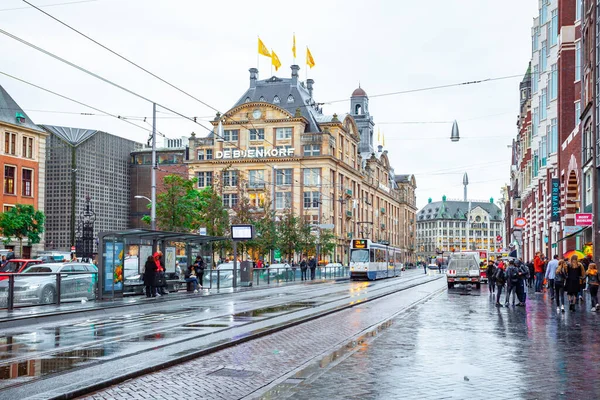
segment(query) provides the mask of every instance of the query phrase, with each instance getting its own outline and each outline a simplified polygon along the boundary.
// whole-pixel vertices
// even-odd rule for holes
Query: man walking
[[[509,307],[509,303],[511,292],[513,295],[513,299],[512,304],[515,305],[515,297],[520,278],[519,275],[519,271],[515,265],[514,260],[510,260],[508,268],[506,270],[506,275],[507,289],[506,293],[505,306]]]
[[[537,293],[541,293],[542,291],[542,283],[544,274],[543,273],[543,266],[544,264],[541,253],[538,251],[535,256],[533,263],[534,264],[535,280],[535,292]]]
[[[558,255],[555,254],[553,257],[553,260],[548,263],[547,268],[545,274],[545,279],[547,280],[549,292],[552,300],[554,300],[555,292],[555,277],[556,271],[558,267]]]
[[[496,271],[496,268],[493,261],[489,259],[487,268],[486,273],[488,280],[488,285],[489,293],[492,294],[495,292],[495,280],[494,276]]]
[[[308,280],[307,275],[308,264],[306,259],[304,256],[300,263],[301,275],[301,280],[303,281]]]

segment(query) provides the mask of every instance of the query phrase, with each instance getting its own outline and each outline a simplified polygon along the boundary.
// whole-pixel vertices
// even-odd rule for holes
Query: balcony
[[[385,214],[386,212],[386,210],[383,206],[380,210],[381,214]]]
[[[345,196],[349,198],[351,198],[353,194],[352,189],[346,189],[345,192]]]
[[[353,212],[351,211],[346,211],[346,218],[352,218],[353,216]]]
[[[256,182],[249,182],[247,188],[250,190],[264,190],[265,188],[265,184],[264,182],[260,183]]]
[[[347,234],[347,238],[350,239],[352,239],[353,235],[353,232],[348,232]]]
[[[320,144],[323,142],[323,138],[324,134],[322,133],[303,133],[301,136],[301,143],[304,144]]]
[[[386,225],[382,223],[381,225],[381,229],[384,230],[385,230],[386,226]]]

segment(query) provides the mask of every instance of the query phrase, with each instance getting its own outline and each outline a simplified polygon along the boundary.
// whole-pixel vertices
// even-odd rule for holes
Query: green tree
[[[265,212],[262,216],[254,222],[255,232],[255,238],[250,245],[262,256],[269,254],[276,248],[277,236],[277,232],[273,212]]]
[[[5,237],[4,242],[6,244],[10,242],[11,238],[17,238],[19,242],[19,251],[18,255],[22,258],[23,239],[27,238],[30,245],[39,243],[41,239],[41,235],[44,231],[45,216],[43,212],[36,210],[30,205],[17,204],[16,206],[5,212],[0,215],[0,229]]]
[[[197,223],[199,218],[198,205],[199,192],[195,189],[196,179],[187,179],[179,175],[166,175],[163,180],[165,190],[157,196],[156,207],[156,217],[157,227],[162,230],[177,232],[189,232],[198,228]],[[143,216],[142,220],[150,224],[150,216]]]
[[[290,207],[286,209],[286,210],[280,218],[280,220],[277,224],[277,234],[276,245],[282,252],[287,260],[293,258],[295,252],[301,250],[301,236],[298,228],[299,226],[299,218],[295,215]]]
[[[336,237],[332,230],[326,229],[321,229],[319,239],[318,237],[317,243],[320,247],[320,252],[321,256],[331,254],[334,252],[336,245]],[[337,261],[332,259],[333,263]]]
[[[198,218],[197,222],[198,226],[206,226],[208,236],[224,236],[228,234],[230,225],[229,219],[229,215],[223,204],[222,198],[214,187],[208,186],[199,191],[198,200],[196,205],[198,212]],[[213,249],[217,251],[221,251],[229,248],[231,244],[229,241],[214,242]]]
[[[299,232],[297,251],[303,254],[310,255],[314,255],[316,246],[316,236],[312,234],[312,226],[303,219],[298,219],[298,234]]]

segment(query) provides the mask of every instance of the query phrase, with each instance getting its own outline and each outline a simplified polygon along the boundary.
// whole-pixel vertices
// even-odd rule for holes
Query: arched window
[[[276,95],[273,100],[273,103],[277,104],[280,103],[280,98]]]
[[[356,104],[355,109],[355,115],[362,115],[362,106],[360,104]]]

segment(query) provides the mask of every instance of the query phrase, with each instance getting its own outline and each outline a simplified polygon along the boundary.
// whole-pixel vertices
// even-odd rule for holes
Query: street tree
[[[317,244],[320,249],[320,254],[323,255],[331,254],[334,252],[336,245],[336,237],[332,230],[328,229],[321,229],[320,234],[317,240]],[[335,262],[336,260],[331,259]]]
[[[17,238],[19,242],[19,250],[18,255],[22,258],[23,239],[27,238],[30,245],[39,243],[41,239],[41,235],[44,231],[45,216],[43,212],[36,210],[33,206],[29,205],[17,204],[16,206],[0,214],[0,230],[4,237],[4,244],[10,243],[11,238]]]
[[[316,241],[316,236],[312,232],[312,226],[308,222],[303,219],[299,219],[298,222],[298,235],[299,233],[297,251],[302,254],[311,255],[315,255]]]
[[[179,175],[168,175],[163,178],[164,192],[159,194],[156,201],[156,221],[159,229],[167,231],[180,232],[189,232],[197,228],[197,222],[199,218],[197,205],[199,194],[195,187],[196,183],[196,179],[187,179]],[[145,216],[141,219],[150,224],[150,216]]]
[[[217,190],[214,186],[207,186],[199,191],[196,207],[198,213],[197,226],[206,226],[208,236],[217,236],[221,237],[226,236],[229,232],[230,223],[228,211],[224,208],[222,198]],[[229,248],[230,242],[224,241],[214,243],[214,250],[221,251]]]
[[[276,245],[282,252],[287,260],[291,260],[296,252],[301,249],[300,234],[298,229],[299,225],[299,218],[294,213],[291,207],[287,207],[280,219],[280,220],[277,224],[277,234]]]

